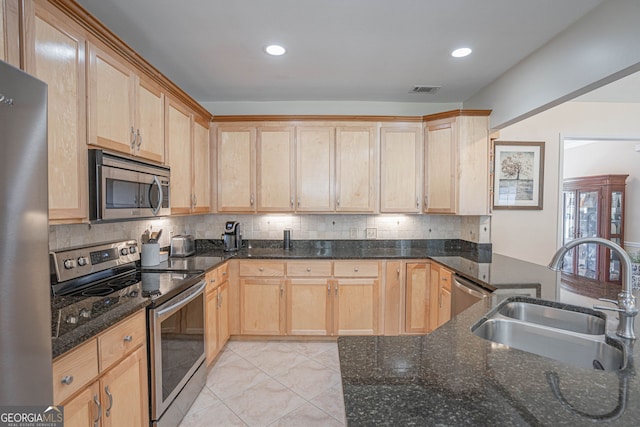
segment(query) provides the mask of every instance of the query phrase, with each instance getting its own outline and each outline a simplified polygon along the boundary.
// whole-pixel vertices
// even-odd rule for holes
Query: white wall
[[[560,137],[570,137],[624,139],[640,139],[640,104],[588,103],[568,102],[500,130],[500,141],[545,141],[545,151],[543,211],[494,211],[492,221],[492,240],[494,252],[523,259],[535,263],[546,265],[557,248],[560,174]],[[640,158],[637,164],[640,169]]]
[[[464,102],[464,109],[492,109],[491,128],[502,128],[625,76],[640,69],[640,50],[637,45],[640,38],[640,0],[609,0],[604,2],[534,53],[506,72],[472,97]]]

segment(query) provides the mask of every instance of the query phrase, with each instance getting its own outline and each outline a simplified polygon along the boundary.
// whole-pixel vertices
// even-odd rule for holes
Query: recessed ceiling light
[[[472,51],[470,48],[465,47],[463,48],[458,48],[451,52],[451,56],[458,58],[464,57],[469,55]]]
[[[282,46],[278,45],[270,45],[265,48],[265,51],[269,54],[274,56],[278,56],[282,55],[286,53],[286,49]]]

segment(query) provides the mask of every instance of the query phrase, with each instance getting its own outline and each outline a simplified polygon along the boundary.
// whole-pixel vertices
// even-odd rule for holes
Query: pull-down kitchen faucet
[[[635,339],[634,326],[634,320],[638,312],[636,305],[636,300],[632,293],[632,264],[630,258],[624,249],[618,245],[606,239],[595,237],[586,237],[573,240],[560,247],[553,257],[548,267],[553,270],[560,270],[563,259],[566,253],[571,249],[581,244],[586,243],[600,244],[608,248],[617,253],[623,265],[622,291],[618,295],[618,301],[602,298],[599,300],[609,302],[617,305],[617,308],[606,307],[602,306],[594,306],[595,309],[616,311],[619,312],[619,322],[616,334],[624,338]]]

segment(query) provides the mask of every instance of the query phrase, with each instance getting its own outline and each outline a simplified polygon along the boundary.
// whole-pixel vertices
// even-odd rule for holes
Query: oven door
[[[152,420],[158,420],[167,409],[194,373],[205,360],[204,307],[205,303],[204,292],[206,281],[201,281],[160,306],[149,310],[150,343],[151,387],[152,404],[151,411]]]

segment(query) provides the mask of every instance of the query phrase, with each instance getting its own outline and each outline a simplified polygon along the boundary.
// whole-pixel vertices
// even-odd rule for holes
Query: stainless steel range
[[[159,271],[139,270],[136,265],[140,258],[138,243],[134,239],[66,249],[51,253],[52,295],[52,335],[55,349],[61,352],[66,351],[65,343],[72,342],[74,337],[90,334],[94,330],[147,306],[148,353],[151,425],[176,427],[203,387],[206,379],[204,333],[205,280],[203,271]]]

